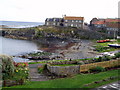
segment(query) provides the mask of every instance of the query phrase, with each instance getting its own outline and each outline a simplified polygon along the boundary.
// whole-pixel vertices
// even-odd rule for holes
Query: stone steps
[[[38,68],[38,64],[34,65],[30,65],[29,70],[30,68],[29,77],[30,81],[45,81],[49,80],[49,78],[43,74],[38,73],[37,66]]]

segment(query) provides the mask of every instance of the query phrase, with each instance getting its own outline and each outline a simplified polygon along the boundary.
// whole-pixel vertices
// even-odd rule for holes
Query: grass
[[[101,52],[107,52],[111,51],[120,50],[117,48],[109,47],[108,44],[120,43],[120,42],[119,38],[117,41],[111,42],[100,43],[96,43],[96,45],[94,46],[96,49],[96,51]]]
[[[43,61],[33,62],[29,62],[29,64],[40,64],[41,62],[41,64],[45,63],[56,62],[60,62],[69,61],[71,60],[50,60],[46,61],[47,60]],[[76,59],[73,61],[79,61],[88,60],[92,60],[94,58],[85,58],[83,59]],[[96,59],[97,59],[97,58],[96,57]]]
[[[58,65],[50,65],[53,66],[74,66],[78,64],[60,64]]]
[[[120,39],[119,39],[117,41],[120,45]]]
[[[42,63],[46,63],[55,62],[66,61],[70,61],[68,60],[50,60],[46,61],[45,59],[45,61],[33,62],[29,62],[29,64],[37,64],[40,63],[38,64]]]
[[[113,70],[99,73],[95,74],[79,74],[73,77],[66,78],[53,80],[47,81],[33,81],[29,82],[24,85],[14,86],[8,88],[94,88],[108,83],[113,82],[119,80],[117,79],[103,82],[99,84],[92,84],[94,85],[87,87],[83,85],[90,83],[91,83],[95,81],[99,81],[110,77],[113,76],[118,76],[118,71],[120,71],[120,69],[118,70]]]

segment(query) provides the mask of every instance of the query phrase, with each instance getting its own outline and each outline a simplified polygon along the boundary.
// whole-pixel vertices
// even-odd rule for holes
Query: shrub
[[[98,57],[100,58],[96,59],[96,62],[101,62],[102,61],[102,57]]]
[[[110,56],[106,55],[102,57],[102,61],[109,61],[111,59]]]
[[[3,80],[5,80],[11,78],[13,76],[15,68],[14,66],[12,57],[5,55],[0,55],[0,61],[2,62],[0,66],[2,66],[2,70]]]
[[[91,67],[90,72],[101,72],[105,71],[105,68],[98,66],[94,68],[92,68]]]
[[[38,73],[42,73],[46,68],[46,63],[45,65],[39,66],[38,67]]]
[[[116,59],[117,58],[120,58],[120,52],[119,52],[115,54]]]
[[[22,80],[24,84],[25,81],[27,81],[29,75],[29,71],[27,67],[21,67],[23,66],[19,67],[16,67],[15,71],[14,76],[12,79],[17,81]]]

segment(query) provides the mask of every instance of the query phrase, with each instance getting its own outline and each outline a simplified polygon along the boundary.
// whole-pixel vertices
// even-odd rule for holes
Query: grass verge
[[[98,81],[109,78],[109,77],[113,76],[117,76],[119,75],[118,73],[120,70],[120,69],[116,70],[113,70],[99,73],[95,74],[79,74],[73,77],[59,79],[47,81],[33,81],[29,82],[24,85],[14,86],[8,88],[93,88],[106,84],[119,80],[120,80],[120,78],[113,80],[102,82],[98,84],[94,84],[91,86],[89,86],[87,87],[83,85],[91,83],[97,81]]]

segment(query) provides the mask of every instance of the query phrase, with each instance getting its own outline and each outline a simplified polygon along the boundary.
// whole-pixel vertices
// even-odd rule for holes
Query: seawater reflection
[[[26,53],[29,53],[34,51],[38,49],[37,44],[31,41],[24,40],[20,40],[12,39],[8,38],[0,37],[0,54],[14,55],[18,55]],[[16,57],[15,59],[19,61]]]

